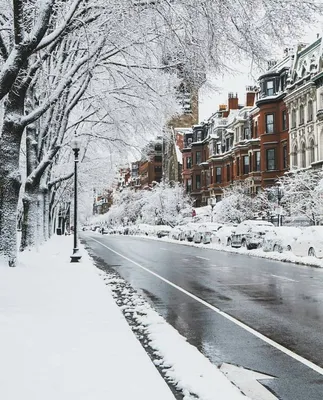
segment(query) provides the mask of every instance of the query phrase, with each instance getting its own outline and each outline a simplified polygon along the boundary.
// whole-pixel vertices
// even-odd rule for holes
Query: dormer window
[[[197,141],[201,141],[202,139],[202,133],[203,132],[199,131],[197,133]]]
[[[269,96],[275,95],[274,94],[274,81],[272,80],[266,82],[266,95]]]

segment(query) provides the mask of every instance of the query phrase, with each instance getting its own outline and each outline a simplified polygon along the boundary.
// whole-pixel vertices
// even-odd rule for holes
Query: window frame
[[[287,118],[287,110],[283,110],[282,113],[282,130],[284,131],[288,129]]]
[[[276,164],[276,148],[268,148],[270,149],[266,149],[266,171],[275,171],[277,167]],[[271,152],[273,152],[273,158],[269,158],[270,151]],[[271,169],[270,167],[270,161],[273,161],[273,165]]]
[[[266,134],[272,134],[274,133],[274,129],[275,119],[274,113],[267,113],[269,114],[265,114],[265,124]],[[272,117],[272,123],[268,123],[268,117]],[[272,131],[269,131],[268,128],[270,126],[272,126]]]
[[[215,183],[222,183],[222,167],[216,167],[216,178]],[[218,175],[219,170],[220,172]]]
[[[250,159],[249,155],[246,155],[242,157],[243,159],[243,175],[246,175],[250,173]],[[246,162],[247,159],[247,164]]]
[[[274,94],[274,81],[272,78],[271,80],[267,80],[266,83],[266,96],[273,96]],[[272,87],[268,87],[269,82],[270,83],[272,84]]]
[[[256,172],[260,172],[261,170],[261,153],[260,151],[256,151],[255,154],[255,170]],[[259,154],[259,158],[258,160],[258,156]]]
[[[196,190],[200,190],[201,188],[201,175],[199,174],[197,175],[195,175],[195,184]],[[199,179],[199,180],[197,179],[198,177]]]
[[[200,151],[196,151],[195,156],[196,165],[199,165],[202,161],[202,152]],[[200,161],[198,163],[198,154],[199,156]]]

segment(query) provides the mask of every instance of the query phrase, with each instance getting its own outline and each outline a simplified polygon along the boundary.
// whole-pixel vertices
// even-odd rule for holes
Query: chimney
[[[254,106],[256,90],[255,87],[251,86],[247,86],[246,89],[246,106],[250,106],[250,107]]]
[[[234,93],[230,92],[228,95],[228,110],[235,110],[239,109],[238,101],[238,97],[237,92],[234,96]]]

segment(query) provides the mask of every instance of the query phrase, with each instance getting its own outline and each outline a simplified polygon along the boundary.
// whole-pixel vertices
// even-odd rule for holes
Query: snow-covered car
[[[307,227],[303,229],[301,234],[294,240],[290,243],[290,249],[295,255],[300,256],[313,256],[319,258],[323,258],[323,226],[310,226],[312,227]]]
[[[208,227],[204,227],[202,226],[196,231],[193,237],[193,242],[196,243],[200,243],[207,244],[211,243],[211,239],[212,233],[213,232],[209,231]]]
[[[159,225],[161,226],[156,226],[156,234],[158,238],[166,237],[166,236],[168,237],[172,229],[170,226],[164,225]]]
[[[235,232],[237,225],[224,225],[221,227],[213,234],[212,239],[212,243],[215,243],[220,244],[226,246],[231,246],[231,237],[234,232]]]
[[[247,220],[240,223],[236,228],[234,232],[231,237],[231,247],[245,247],[248,249],[253,249],[261,247],[263,243],[263,239],[265,234],[269,231],[274,230],[274,225],[269,222],[261,220]]]
[[[171,231],[169,236],[173,239],[178,240],[180,239],[180,235],[183,230],[183,227],[179,226],[175,226]]]
[[[186,234],[185,236],[187,241],[192,242],[195,234],[200,228],[201,226],[201,224],[198,224],[192,223],[188,225],[187,226]]]
[[[279,252],[288,251],[291,247],[292,242],[298,238],[301,235],[302,231],[301,229],[296,227],[283,226],[281,227],[275,227],[274,230],[270,231],[265,234],[262,247],[263,251],[268,252],[274,251]]]
[[[189,232],[191,228],[188,226],[182,226],[181,229],[181,231],[179,235],[179,240],[182,241],[186,240],[187,233]]]

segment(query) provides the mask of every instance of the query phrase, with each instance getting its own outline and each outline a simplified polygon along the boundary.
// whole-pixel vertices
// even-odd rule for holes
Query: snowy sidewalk
[[[19,266],[13,269],[0,264],[0,398],[7,400],[102,400],[112,399],[117,400],[174,400],[174,396],[135,337],[94,266],[85,254],[80,264],[69,263],[72,246],[72,237],[54,237],[38,252],[27,252],[21,255]]]

